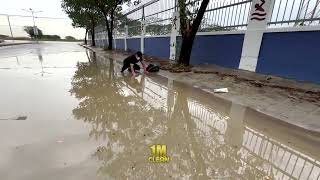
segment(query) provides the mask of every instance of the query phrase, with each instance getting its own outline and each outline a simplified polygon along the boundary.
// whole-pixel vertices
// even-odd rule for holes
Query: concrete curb
[[[281,122],[278,123],[285,124],[290,126],[294,129],[305,131],[306,133],[318,136],[320,136],[320,130],[311,126],[305,125],[300,122],[293,122],[293,120],[289,121],[291,120],[286,119],[275,113],[269,112],[264,109],[260,109],[259,107],[245,103],[236,101],[236,103],[246,107],[263,114],[277,119]],[[227,101],[232,102],[235,100],[231,98],[222,94],[214,93],[212,88],[208,86],[206,87],[201,87],[193,85],[183,81],[184,80],[175,79],[175,80],[183,83],[188,84],[195,88],[199,89],[212,95],[219,98],[223,99]],[[79,45],[96,53],[103,55],[103,51],[98,49],[95,47],[93,47],[85,45],[80,45],[79,43]],[[170,72],[162,70],[161,69],[159,74],[158,72],[158,75],[168,78]]]

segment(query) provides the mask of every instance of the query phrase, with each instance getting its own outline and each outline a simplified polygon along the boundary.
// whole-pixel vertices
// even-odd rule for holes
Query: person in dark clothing
[[[131,72],[133,76],[135,76],[137,75],[135,71],[140,71],[141,68],[140,67],[137,63],[140,62],[143,68],[145,73],[149,73],[148,72],[146,69],[146,67],[144,63],[143,64],[142,54],[139,50],[138,52],[126,58],[123,62],[123,66],[121,72],[123,72],[127,69]]]

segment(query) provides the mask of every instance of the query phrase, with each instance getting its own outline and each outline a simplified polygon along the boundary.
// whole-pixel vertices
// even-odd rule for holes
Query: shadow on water
[[[207,93],[172,80],[155,75],[146,76],[141,75],[133,80],[129,74],[119,74],[122,65],[110,58],[97,57],[94,53],[88,52],[89,62],[82,62],[77,64],[77,70],[72,80],[71,94],[81,101],[73,111],[74,117],[91,125],[90,137],[102,143],[94,154],[94,158],[101,162],[98,172],[100,176],[110,177],[121,179],[128,177],[132,179],[153,179],[157,177],[187,179],[287,179],[319,179],[320,167],[318,150],[320,145],[311,138],[301,136],[284,125],[278,125],[276,120],[240,105],[217,98]],[[151,163],[147,160],[150,155],[150,146],[156,144],[166,144],[168,149],[168,155],[171,159],[170,163],[162,164]]]

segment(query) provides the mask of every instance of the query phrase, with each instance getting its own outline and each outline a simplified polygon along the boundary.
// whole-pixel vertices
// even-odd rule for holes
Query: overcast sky
[[[85,29],[74,29],[71,25],[71,21],[68,17],[63,11],[61,7],[61,0],[8,0],[1,4],[0,9],[0,14],[25,15],[31,15],[31,13],[26,12],[20,9],[27,9],[31,8],[37,11],[44,11],[36,14],[36,16],[49,17],[60,18],[64,19],[48,19],[36,18],[36,25],[46,34],[55,34],[59,35],[63,38],[68,35],[73,36],[77,38],[84,38]],[[23,26],[30,25],[32,26],[32,18],[18,17],[10,17],[10,21],[12,26],[14,36],[27,36],[22,30]],[[0,16],[0,34],[10,35],[10,32],[6,16]]]
[[[62,18],[63,19],[50,19],[36,18],[36,25],[42,30],[44,34],[55,34],[59,35],[63,38],[68,35],[73,36],[77,38],[84,38],[85,29],[74,29],[71,25],[71,21],[63,11],[61,7],[61,0],[8,0],[0,5],[0,14],[27,15],[31,14],[20,9],[25,9],[32,8],[37,11],[44,11],[35,16]],[[296,18],[299,6],[301,0],[275,0],[275,7],[273,13],[273,22],[277,17],[279,21],[280,20],[288,20],[292,13],[292,19]],[[28,36],[23,31],[23,26],[33,26],[32,18],[19,17],[11,16],[10,20],[12,27],[14,36]],[[162,0],[149,6],[145,10],[146,15],[161,11],[170,7],[173,7],[173,0]],[[10,35],[10,32],[6,16],[0,15],[0,34]],[[317,0],[306,0],[303,2],[309,2],[307,7],[309,8],[307,12],[309,13],[314,7]],[[131,18],[141,18],[141,10],[136,12],[129,16]],[[161,18],[171,18],[171,12],[161,13]],[[209,8],[213,5],[218,1],[223,2],[232,1],[230,0],[212,0]],[[316,12],[316,17],[320,17],[320,10]],[[141,5],[151,0],[142,0]],[[216,13],[213,17],[214,19],[220,18]],[[233,16],[239,16],[239,14],[232,13]],[[210,13],[205,14],[206,19],[209,14],[211,18]],[[138,7],[136,6],[132,6],[131,9]],[[230,10],[224,9],[225,12]],[[246,14],[244,10],[242,14]],[[225,14],[223,13],[219,13],[220,15]],[[246,7],[247,11],[250,9]],[[280,6],[280,11],[278,10]],[[279,16],[276,14],[279,13]]]

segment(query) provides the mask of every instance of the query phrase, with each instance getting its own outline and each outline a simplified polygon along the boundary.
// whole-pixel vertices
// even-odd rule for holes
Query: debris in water
[[[14,120],[26,120],[27,118],[27,116],[21,116],[17,117],[18,118]]]
[[[262,179],[265,180],[270,180],[273,179],[269,176],[266,176]]]
[[[132,102],[128,102],[128,105],[133,106],[135,105],[135,102],[131,101]]]
[[[221,88],[217,89],[214,89],[214,92],[217,93],[227,93],[228,91],[228,89],[226,88]]]

